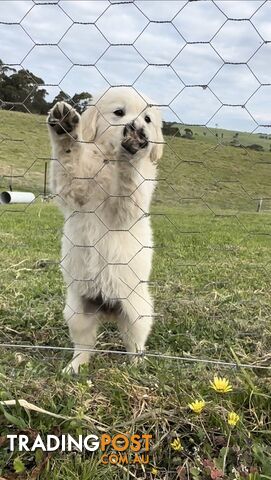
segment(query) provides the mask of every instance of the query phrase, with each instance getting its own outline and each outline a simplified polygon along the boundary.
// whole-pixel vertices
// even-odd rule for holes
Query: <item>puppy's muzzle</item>
[[[123,132],[123,139],[121,144],[123,148],[131,154],[135,154],[138,150],[146,148],[148,145],[148,138],[147,138],[143,128],[136,128],[135,124],[136,123],[132,122],[126,125],[125,126]]]

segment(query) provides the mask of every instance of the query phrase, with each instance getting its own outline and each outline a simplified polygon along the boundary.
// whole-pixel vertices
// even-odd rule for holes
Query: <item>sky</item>
[[[5,64],[28,69],[45,81],[49,101],[62,89],[71,96],[81,91],[87,91],[94,95],[100,94],[112,85],[129,85],[151,98],[154,103],[160,105],[165,120],[245,131],[270,131],[271,120],[271,0],[227,0],[171,1],[137,0],[133,1],[97,0],[0,0],[0,57]]]

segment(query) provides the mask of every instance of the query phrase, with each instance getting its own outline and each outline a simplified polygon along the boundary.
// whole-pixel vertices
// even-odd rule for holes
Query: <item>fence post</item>
[[[43,198],[46,199],[47,195],[47,171],[48,165],[46,160],[45,164],[44,177],[44,185]]]

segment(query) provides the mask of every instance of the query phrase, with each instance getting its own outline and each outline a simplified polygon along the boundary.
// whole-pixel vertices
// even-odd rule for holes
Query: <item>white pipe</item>
[[[0,203],[5,204],[29,203],[30,203],[35,199],[35,195],[33,193],[29,192],[28,192],[27,192],[5,191],[0,194]]]

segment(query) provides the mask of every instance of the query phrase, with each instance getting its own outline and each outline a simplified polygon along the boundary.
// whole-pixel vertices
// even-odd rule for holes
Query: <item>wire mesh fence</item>
[[[53,84],[45,83],[45,87],[58,87],[62,89],[63,83],[73,69],[87,70],[88,80],[91,89],[92,76],[106,81],[107,87],[121,85],[131,86],[135,91],[150,90],[162,87],[157,93],[164,101],[156,103],[170,120],[164,124],[165,140],[171,160],[169,165],[162,162],[155,203],[166,201],[173,206],[180,207],[186,203],[192,203],[218,218],[229,214],[247,234],[251,234],[237,214],[244,210],[253,211],[262,199],[268,204],[268,187],[261,186],[256,193],[250,190],[252,179],[242,179],[242,172],[225,179],[216,176],[215,167],[209,163],[208,153],[220,147],[231,145],[242,149],[242,155],[248,156],[247,163],[248,169],[268,171],[269,155],[254,158],[249,150],[252,145],[244,145],[237,132],[229,138],[230,133],[222,131],[224,111],[226,116],[225,126],[239,122],[239,129],[249,127],[250,137],[256,139],[254,132],[269,128],[269,124],[264,122],[264,113],[259,110],[269,91],[262,95],[257,104],[250,109],[250,101],[269,86],[268,81],[263,82],[259,67],[265,63],[265,51],[269,42],[262,17],[269,8],[268,2],[257,2],[246,6],[247,12],[245,17],[240,16],[240,6],[222,2],[170,2],[169,11],[160,3],[161,13],[155,10],[156,2],[87,2],[76,5],[71,2],[21,2],[16,21],[11,21],[13,13],[10,6],[6,7],[1,24],[5,32],[15,26],[27,43],[32,42],[24,56],[19,52],[14,54],[13,61],[6,62],[6,68],[19,65],[24,69],[29,65],[31,56],[36,55],[47,59],[45,71],[49,65],[58,81]],[[3,155],[14,152],[14,142],[19,142],[19,154],[30,155],[32,160],[26,170],[13,164],[3,169],[3,178],[25,182],[28,187],[32,186],[32,174],[37,175],[39,160],[26,139],[18,140],[4,134],[2,142],[4,146]],[[212,137],[213,144],[206,144],[206,152],[184,154],[174,143],[178,138],[193,140],[200,135]],[[123,27],[121,32],[109,25],[111,15],[115,21],[119,14],[135,25],[132,33]],[[46,30],[39,27],[39,22],[44,18],[48,21],[55,16],[59,27],[50,41],[51,29]],[[40,181],[35,183],[42,196],[42,178],[45,179],[43,194],[46,193],[47,175],[40,166]],[[151,215],[162,216],[177,229],[172,213],[155,211]],[[199,30],[195,29],[202,13],[211,19],[210,24]],[[64,74],[60,73],[56,60],[60,55],[69,65]],[[26,104],[31,92],[31,88],[23,101],[17,103],[26,111],[30,111]],[[2,101],[2,107],[12,110],[16,107],[16,102]],[[237,30],[240,37],[237,41],[230,34]],[[40,64],[33,59],[32,68],[40,69]],[[268,133],[258,135],[268,141]],[[147,183],[152,179],[142,178],[140,182]],[[191,193],[191,178],[196,190]],[[193,133],[192,128],[199,128],[203,131]],[[221,195],[217,190],[213,196],[211,189],[221,190]],[[144,245],[140,245],[137,254],[144,249]],[[42,87],[34,82],[33,89]],[[194,179],[197,175],[202,178],[200,182]],[[259,145],[259,149],[264,151],[266,146]],[[81,39],[75,32],[83,32]],[[148,211],[142,211],[142,215],[149,215]],[[239,45],[246,38],[248,43]],[[125,63],[127,68],[119,72]],[[176,173],[182,175],[176,181]],[[35,52],[47,50],[46,54]],[[97,250],[94,244],[88,247]]]
[[[75,340],[77,356],[91,354],[143,357],[147,361],[204,365],[217,371],[222,368],[246,369],[269,373],[270,311],[269,275],[270,261],[270,108],[270,31],[271,5],[269,1],[234,2],[226,1],[59,1],[4,2],[0,16],[0,33],[3,39],[0,49],[1,153],[0,189],[34,191],[36,199],[28,205],[0,205],[2,274],[2,327],[0,346],[5,355],[11,350],[40,354],[58,362],[73,349],[62,319],[64,298],[68,289],[65,314]],[[148,169],[119,155],[115,147],[131,124],[131,136],[148,143],[148,159],[155,148],[164,146],[163,158],[157,156]],[[78,341],[75,330],[78,322],[93,323],[109,316],[119,316],[130,316],[128,332],[120,324],[127,352],[114,329],[102,326],[95,344],[95,332],[88,333],[85,323]],[[46,107],[50,108],[50,128],[60,132],[51,155],[45,115]],[[140,332],[150,328],[153,319],[154,325],[145,350],[145,341],[135,340],[134,326],[141,325]],[[156,121],[156,109],[160,110],[163,118],[163,138],[150,130]],[[51,194],[48,198],[47,164],[51,170]],[[64,214],[64,223],[54,205],[58,200]],[[145,195],[155,187],[151,206]],[[125,91],[124,99],[116,97],[119,86]],[[109,101],[110,116],[103,101],[113,94]],[[55,184],[56,169],[63,182]],[[129,114],[131,95],[136,105]],[[69,103],[71,110],[62,103],[54,108],[56,101]],[[163,478],[175,478],[169,469]],[[152,251],[154,255],[152,272],[149,276]],[[76,130],[83,121],[83,134]],[[123,204],[126,217],[120,221]],[[66,280],[64,288],[59,266]],[[77,163],[71,167],[71,156]],[[59,251],[62,236],[62,257]]]

